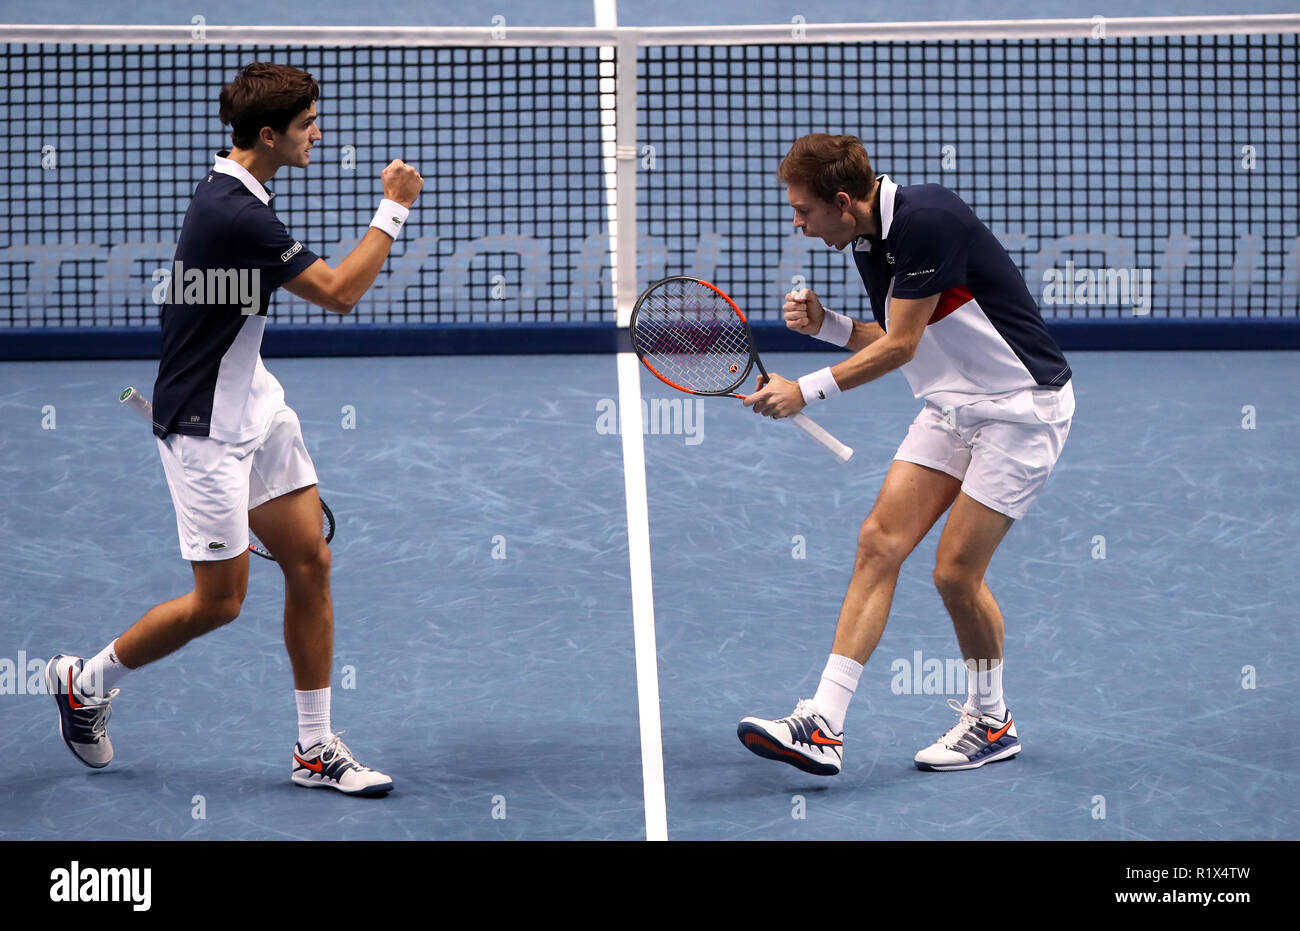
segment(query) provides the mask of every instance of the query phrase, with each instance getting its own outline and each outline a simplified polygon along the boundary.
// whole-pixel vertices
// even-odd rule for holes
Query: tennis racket
[[[735,393],[756,366],[765,379],[767,374],[760,359],[746,317],[733,300],[714,284],[692,277],[674,276],[653,283],[638,299],[632,312],[630,328],[633,347],[642,363],[660,380],[677,389],[698,396],[726,396],[745,400],[746,395]],[[851,458],[853,451],[804,414],[798,412],[787,419],[830,452],[842,464]]]
[[[133,387],[126,387],[119,396],[119,402],[134,410],[151,423],[153,419],[152,403]],[[322,533],[327,544],[331,541],[335,532],[335,521],[332,513],[322,498],[321,500],[322,518]],[[270,552],[256,537],[250,529],[249,551],[268,560],[275,561],[275,557]]]

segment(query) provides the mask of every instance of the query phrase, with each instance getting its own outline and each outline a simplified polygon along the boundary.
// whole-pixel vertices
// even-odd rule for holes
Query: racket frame
[[[691,395],[729,397],[745,400],[749,396],[735,393],[756,366],[765,381],[770,379],[761,361],[748,319],[732,298],[711,282],[689,276],[669,276],[653,283],[644,290],[635,303],[629,323],[629,332],[633,348],[642,364],[664,383],[678,390]],[[640,311],[647,298],[661,286],[672,281],[689,282],[705,286],[727,302],[744,326],[749,350],[749,361],[735,382],[725,389],[714,391],[703,391],[686,388],[663,375],[647,359],[636,339],[636,326]],[[842,464],[847,463],[853,454],[852,448],[845,445],[804,413],[797,412],[786,419],[831,453]]]
[[[705,280],[686,276],[669,276],[653,283],[644,290],[635,303],[629,325],[633,348],[642,364],[663,382],[682,392],[698,396],[734,397],[743,400],[748,396],[735,393],[736,389],[742,386],[756,365],[764,378],[768,377],[760,359],[748,319],[732,298],[715,285]],[[638,346],[635,336],[639,313],[646,299],[659,287],[673,281],[689,282],[704,286],[713,291],[731,307],[744,326],[749,352],[749,359],[743,371],[734,382],[725,389],[713,391],[692,390],[676,383],[657,370]]]

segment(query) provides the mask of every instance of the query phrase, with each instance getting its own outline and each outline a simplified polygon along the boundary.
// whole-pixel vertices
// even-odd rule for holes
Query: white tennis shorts
[[[961,491],[990,508],[1015,519],[1021,519],[1046,482],[1066,442],[1075,406],[1072,381],[1060,389],[1027,389],[1001,398],[945,409],[928,401],[915,420],[894,458],[940,470],[962,481]]]
[[[210,438],[174,433],[157,442],[175,509],[182,558],[192,561],[214,561],[232,558],[247,550],[249,543],[248,510],[296,489],[318,484],[317,475],[302,438],[299,419],[293,410],[285,406],[272,417],[263,436],[241,443],[228,443]]]

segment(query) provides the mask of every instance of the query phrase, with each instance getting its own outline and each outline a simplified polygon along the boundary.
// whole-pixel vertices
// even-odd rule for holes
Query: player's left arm
[[[881,337],[847,359],[831,367],[831,372],[841,390],[848,390],[876,379],[911,361],[925,329],[939,302],[941,293],[917,299],[891,298],[889,304],[889,330]]]
[[[889,330],[847,359],[831,367],[830,371],[840,391],[845,391],[876,379],[911,361],[927,325],[942,295],[935,294],[921,299],[891,299],[889,305]],[[757,413],[776,418],[790,417],[807,406],[800,384],[772,372],[766,382],[760,375],[757,390],[743,402]]]

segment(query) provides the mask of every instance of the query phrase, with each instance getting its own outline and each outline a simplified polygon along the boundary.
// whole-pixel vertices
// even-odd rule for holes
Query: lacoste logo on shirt
[[[895,259],[892,253],[887,252],[885,255],[886,262],[890,265],[895,265]]]
[[[303,248],[301,242],[295,242],[291,248],[281,255],[282,262],[286,262],[295,255]]]

